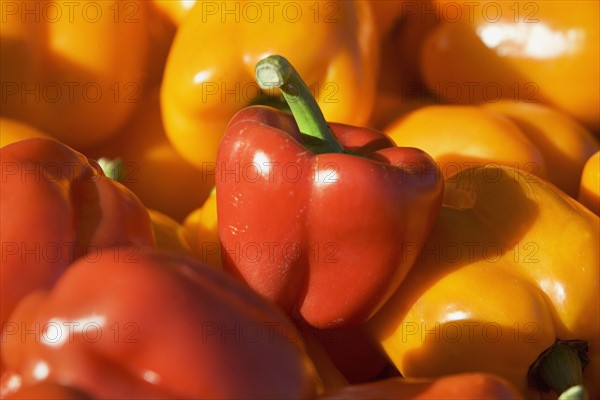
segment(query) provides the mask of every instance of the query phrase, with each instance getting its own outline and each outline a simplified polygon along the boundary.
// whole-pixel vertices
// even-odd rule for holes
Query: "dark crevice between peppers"
[[[568,341],[557,339],[554,344],[540,355],[530,368],[528,375],[530,385],[541,391],[546,392],[552,391],[559,395],[558,400],[581,400],[588,399],[589,397],[583,385],[583,381],[582,372],[589,363],[588,350],[588,343],[580,340],[570,340]]]

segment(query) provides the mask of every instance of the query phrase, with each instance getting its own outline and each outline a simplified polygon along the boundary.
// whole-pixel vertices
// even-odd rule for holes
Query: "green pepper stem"
[[[103,157],[97,160],[97,161],[106,176],[121,183],[123,182],[124,177],[122,160],[120,158],[110,159]]]
[[[308,136],[306,146],[316,153],[343,153],[344,149],[334,137],[316,101],[305,83],[288,60],[279,55],[272,55],[260,60],[256,65],[255,72],[257,82],[263,90],[271,90],[278,87],[289,106],[301,133]]]
[[[552,390],[559,395],[559,400],[582,400],[588,397],[587,393],[583,385],[583,370],[589,362],[587,342],[575,340],[568,341],[558,340],[542,354],[530,368],[529,375],[530,380],[537,389],[544,391]]]

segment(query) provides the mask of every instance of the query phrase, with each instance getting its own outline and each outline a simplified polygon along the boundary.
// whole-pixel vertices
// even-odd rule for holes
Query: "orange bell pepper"
[[[515,123],[499,114],[477,106],[431,105],[421,107],[398,118],[385,128],[384,132],[400,145],[421,148],[433,157],[438,164],[443,175],[446,179],[459,172],[473,166],[492,163],[520,168],[543,177],[547,176],[545,162],[542,154],[532,141],[523,133]]]
[[[434,105],[419,108],[400,117],[383,130],[399,144],[421,148],[433,156],[439,164],[445,179],[470,166],[490,163],[514,167],[547,179],[572,197],[577,198],[581,173],[586,160],[600,148],[598,142],[586,128],[567,115],[553,108],[539,104],[503,101],[478,106]]]
[[[600,150],[591,156],[584,166],[580,184],[580,189],[578,199],[585,206],[596,214],[600,216]]]
[[[365,325],[404,377],[433,377],[476,370],[497,374],[510,381],[528,398],[540,398],[540,393],[528,385],[541,374],[556,372],[555,377],[536,387],[541,390],[551,388],[559,394],[573,385],[584,384],[592,399],[600,396],[600,277],[600,219],[573,199],[541,179],[520,170],[498,166],[489,166],[465,170],[446,181],[444,207],[424,247],[408,243],[402,245],[419,253],[418,261],[390,301]],[[559,357],[558,368],[553,371],[548,349],[555,355],[568,349],[569,361]],[[558,341],[578,341],[582,346],[581,354],[563,343]],[[563,376],[560,367],[570,367]]]
[[[596,134],[600,133],[600,43],[600,3],[596,1],[497,1],[484,0],[479,2],[461,2],[439,1],[435,3],[444,21],[433,30],[423,44],[421,55],[421,69],[428,87],[448,102],[456,103],[491,102],[503,99],[515,101],[540,102],[554,106],[574,117]]]
[[[203,176],[201,170],[182,158],[166,137],[160,112],[159,89],[151,89],[144,98],[134,116],[120,132],[113,138],[85,151],[88,156],[98,159],[102,158],[119,159],[121,168],[119,180],[139,197],[147,207],[161,212],[178,221],[182,221],[190,212],[201,205],[210,193],[212,176]]]
[[[8,118],[0,117],[0,147],[29,138],[45,138],[50,139],[51,137],[43,132],[23,122]]]
[[[143,92],[149,52],[148,32],[146,27],[147,13],[145,2],[134,0],[120,0],[109,2],[30,1],[24,2],[2,1],[0,64],[2,80],[2,115],[29,123],[70,146],[79,149],[94,144],[115,134],[133,112]]]
[[[512,120],[535,145],[543,156],[547,179],[572,197],[576,198],[579,190],[579,179],[581,175],[586,161],[592,155],[599,150],[598,140],[580,123],[568,115],[555,108],[541,104],[506,101],[482,104],[485,109],[500,113]]]
[[[177,150],[190,162],[208,171],[214,171],[217,148],[228,122],[236,112],[249,105],[259,103],[284,104],[277,89],[261,91],[254,79],[254,67],[258,61],[268,55],[277,53],[286,55],[302,75],[316,97],[328,121],[362,125],[369,121],[375,94],[378,63],[378,37],[369,3],[362,1],[340,1],[322,2],[268,2],[262,3],[249,1],[223,2],[204,2],[196,4],[179,27],[168,59],[161,91],[162,110],[167,134]]]
[[[170,21],[173,26],[178,27],[186,16],[187,16],[192,8],[201,1],[189,0],[152,0],[152,5],[156,12],[162,15]]]

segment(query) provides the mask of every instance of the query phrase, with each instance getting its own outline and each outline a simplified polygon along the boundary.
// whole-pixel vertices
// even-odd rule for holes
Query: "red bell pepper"
[[[260,61],[256,69],[258,83],[265,89],[280,88],[294,115],[261,106],[249,107],[237,113],[230,122],[218,151],[216,179],[217,209],[224,267],[244,280],[261,295],[278,304],[292,315],[299,313],[302,318],[315,327],[351,326],[367,320],[382,305],[403,279],[412,265],[416,255],[403,252],[403,242],[419,247],[431,228],[441,206],[443,183],[436,165],[430,156],[416,148],[399,148],[380,131],[334,123],[328,125],[306,86],[294,69],[282,56],[270,56]]]
[[[316,376],[313,365],[304,352],[304,346],[296,327],[286,316],[243,284],[221,271],[198,262],[182,254],[143,250],[131,260],[126,252],[104,253],[95,263],[81,258],[67,270],[51,290],[32,293],[19,304],[6,326],[1,352],[8,370],[17,375],[23,388],[40,383],[56,383],[79,390],[95,398],[141,398],[280,399],[313,398],[316,393]],[[11,390],[20,390],[17,383]]]
[[[113,180],[106,177],[97,163],[58,141],[50,139],[34,138],[6,145],[0,149],[0,157],[2,161],[0,219],[2,258],[0,264],[0,322],[5,322],[19,300],[31,291],[50,288],[68,266],[77,258],[83,257],[93,261],[103,253],[114,251],[107,248],[116,246],[128,251],[133,255],[143,247],[155,247],[155,240],[149,215],[141,201],[125,187]]]

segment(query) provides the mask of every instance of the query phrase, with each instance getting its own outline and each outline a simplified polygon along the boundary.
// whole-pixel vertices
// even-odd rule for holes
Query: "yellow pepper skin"
[[[133,0],[89,2],[49,1],[2,2],[0,68],[2,79],[2,115],[29,123],[68,145],[77,149],[92,145],[115,134],[136,108],[145,85],[146,67],[149,55],[148,32],[144,22],[148,20],[145,2]]]
[[[578,200],[589,209],[599,216],[600,214],[600,150],[592,156],[589,159],[585,164],[581,178]]]
[[[13,119],[1,117],[0,120],[0,148],[11,143],[30,138],[51,138],[50,136],[28,124]]]
[[[421,70],[429,89],[434,90],[446,101],[464,103],[497,101],[501,98],[516,101],[541,102],[556,107],[576,118],[597,135],[600,131],[600,48],[600,34],[598,21],[600,17],[600,3],[596,1],[494,1],[487,0],[476,2],[436,1],[439,10],[457,9],[456,4],[464,6],[459,12],[445,13],[449,20],[438,25],[424,42],[421,54]]]
[[[378,64],[378,33],[374,25],[371,7],[365,1],[288,2],[259,3],[247,1],[225,2],[206,1],[196,3],[179,27],[168,58],[161,90],[161,101],[166,131],[177,150],[189,161],[206,170],[213,169],[218,145],[228,123],[235,113],[251,103],[258,102],[261,91],[255,81],[254,69],[257,61],[270,54],[282,54],[295,66],[315,96],[327,120],[355,125],[365,125],[370,117],[375,95]],[[278,95],[276,91],[268,91],[267,95]]]
[[[213,190],[202,206],[195,210],[186,217],[183,224],[185,235],[195,258],[218,269],[222,269],[221,252],[221,247],[218,234],[216,196],[216,191]]]
[[[480,166],[484,164],[498,164],[518,168],[546,178],[546,166],[542,154],[532,141],[524,134],[514,122],[498,113],[484,109],[478,106],[452,105],[429,105],[417,109],[399,117],[383,129],[398,145],[420,148],[432,156],[438,164],[445,179],[472,166]]]
[[[554,108],[538,103],[529,103],[508,101],[503,101],[482,104],[485,109],[499,113],[511,119],[536,146],[540,151],[544,159],[547,172],[547,178],[558,187],[574,198],[578,197],[580,177],[586,162],[599,148],[598,140],[583,125],[568,115]]]
[[[423,247],[416,263],[408,277],[381,311],[367,323],[367,328],[404,377],[433,377],[453,373],[472,371],[495,373],[508,380],[521,390],[526,398],[539,398],[540,394],[527,386],[528,367],[556,340],[583,340],[589,343],[589,364],[583,372],[583,378],[591,399],[600,397],[600,333],[599,218],[580,204],[551,185],[533,175],[507,167],[487,166],[463,171],[446,182],[446,192],[441,214],[430,236]]]

